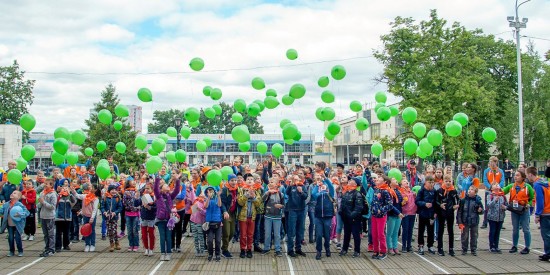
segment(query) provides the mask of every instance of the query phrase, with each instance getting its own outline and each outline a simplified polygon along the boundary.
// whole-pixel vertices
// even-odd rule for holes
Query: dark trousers
[[[180,247],[183,233],[183,220],[184,219],[180,218],[179,222],[175,224],[175,226],[171,233],[172,235],[172,249]],[[183,218],[185,214],[185,210],[181,210],[183,211],[178,211],[178,215]]]
[[[550,216],[546,215],[541,215],[540,218],[540,227],[541,235],[543,240],[543,244],[544,252],[546,255],[550,255]]]
[[[288,213],[289,215],[287,219],[287,224],[288,228],[287,235],[287,250],[289,253],[293,251],[302,251],[302,243],[301,243],[304,238],[305,222],[305,210],[290,210]]]
[[[306,206],[308,218],[309,220],[308,233],[308,239],[311,243],[314,239],[315,227],[316,222],[315,221],[314,213],[315,209],[314,207]]]
[[[499,243],[501,228],[502,230],[503,221],[494,221],[488,220],[489,226],[489,240],[490,248],[493,249],[498,249],[499,247]]]
[[[45,247],[44,251],[55,251],[55,223],[54,219],[42,219],[42,229],[44,236]]]
[[[72,222],[68,220],[66,221],[55,221],[56,230],[55,231],[55,248],[56,250],[69,247],[70,240],[69,239],[69,235],[71,223]]]
[[[256,215],[255,224],[255,229],[254,233],[253,242],[254,247],[261,246],[259,247],[263,246],[263,244],[265,240],[265,225],[264,214],[258,214]]]
[[[208,242],[207,240],[208,254],[210,255],[214,255],[214,250],[216,256],[220,256],[221,246],[221,241],[222,229],[221,222],[219,226],[214,227],[210,227],[208,231],[207,232],[207,236]],[[215,245],[215,251],[214,249],[214,243]]]
[[[30,214],[26,218],[24,230],[24,233],[27,235],[35,235],[36,231],[36,223],[35,216],[36,210],[34,209],[29,210]]]
[[[483,220],[482,225],[483,227],[487,227],[487,219],[488,209],[487,205],[488,197],[490,193],[489,191],[485,191],[485,207],[483,213]]]
[[[402,220],[402,250],[405,251],[410,248],[411,248],[412,235],[413,235],[415,219],[417,217],[414,215],[406,215]]]
[[[330,232],[332,221],[332,217],[326,217],[324,218],[315,218],[316,251],[321,253],[324,243],[324,247],[326,252],[330,252]],[[324,238],[324,242],[323,244],[323,240]]]
[[[124,207],[120,213],[121,221],[121,223],[120,228],[121,232],[125,232],[126,230],[126,223],[125,212]]]
[[[478,232],[479,224],[475,224],[477,225],[465,225],[465,226],[462,231],[461,236],[462,251],[467,251],[468,249],[468,244],[470,244],[470,248],[472,252],[477,250],[477,244]]]
[[[15,253],[15,246],[17,246],[18,252],[22,253],[23,251],[23,247],[22,243],[21,236],[16,227],[14,226],[9,226],[7,227],[8,231],[8,237],[9,249],[11,253]]]
[[[438,215],[437,219],[438,221],[438,232],[437,236],[438,244],[438,249],[443,249],[443,240],[444,230],[446,226],[447,228],[449,247],[448,245],[450,251],[454,249],[454,215],[452,215],[448,217],[443,217],[443,215]]]
[[[427,237],[428,247],[433,247],[434,241],[434,225],[430,223],[430,218],[425,218],[419,217],[418,236],[418,245],[420,246],[424,246],[425,242],[424,241],[424,233],[427,229]]]
[[[72,210],[72,217],[70,235],[70,239],[73,240],[79,240],[79,233],[82,217],[81,215],[77,215],[78,211],[79,210]]]
[[[342,216],[344,227],[344,236],[342,250],[347,252],[352,234],[354,241],[354,252],[360,253],[360,249],[361,239],[360,235],[361,231],[361,217],[354,219],[344,216]]]
[[[188,232],[187,229],[188,226],[190,221],[191,214],[184,214],[183,219],[183,233],[187,233]],[[191,232],[191,230],[188,231]]]

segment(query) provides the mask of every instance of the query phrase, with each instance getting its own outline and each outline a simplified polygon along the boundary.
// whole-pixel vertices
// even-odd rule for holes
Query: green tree
[[[87,129],[84,129],[88,137],[80,149],[84,155],[85,148],[90,147],[95,150],[92,160],[93,164],[97,165],[98,160],[107,158],[109,156],[113,156],[114,162],[118,165],[121,172],[131,167],[135,167],[144,163],[146,155],[136,150],[135,143],[136,132],[132,130],[128,123],[123,123],[123,127],[120,131],[116,131],[111,125],[106,125],[99,122],[97,114],[100,110],[105,109],[109,110],[113,116],[113,121],[118,120],[125,120],[118,117],[114,112],[115,106],[119,104],[118,96],[116,92],[116,88],[110,83],[101,93],[101,100],[94,104],[93,111],[85,122]],[[127,148],[125,154],[119,154],[115,149],[116,142],[124,142]],[[96,151],[96,143],[102,140],[107,143],[107,149],[101,153]]]
[[[34,97],[33,92],[33,88],[36,80],[25,80],[25,71],[20,71],[19,64],[15,60],[11,66],[0,67],[0,124],[5,124],[6,122],[19,123],[19,119],[23,114],[28,113],[28,106],[32,105]]]
[[[422,21],[418,24],[411,18],[397,17],[391,25],[391,31],[381,37],[384,49],[375,51],[374,55],[384,66],[384,71],[376,80],[387,84],[391,93],[402,98],[401,107],[414,106],[418,112],[418,121],[444,132],[445,124],[458,112],[464,112],[470,117],[470,123],[463,130],[463,134],[455,139],[445,135],[442,152],[447,159],[468,160],[488,157],[489,144],[483,141],[481,133],[484,127],[494,127],[498,133],[497,145],[499,149],[511,146],[516,133],[510,130],[515,120],[511,119],[502,124],[502,117],[513,116],[513,103],[516,98],[514,87],[516,78],[515,69],[515,46],[510,42],[495,39],[493,35],[485,35],[480,29],[468,30],[456,22],[449,27],[444,19],[439,18],[436,11],[432,10],[428,21]]]
[[[236,126],[242,124],[247,125],[248,129],[251,134],[263,134],[263,126],[259,124],[257,117],[252,117],[242,113],[243,119],[242,123],[234,123],[231,118],[232,115],[235,111],[232,106],[222,101],[219,105],[222,107],[222,114],[214,119],[210,119],[205,116],[202,108],[200,111],[200,125],[196,128],[192,128],[192,133],[197,134],[229,133]],[[148,133],[164,133],[169,126],[175,127],[174,117],[178,116],[182,118],[182,123],[184,122],[183,111],[175,109],[171,109],[166,111],[154,111],[153,120],[155,122],[148,124]]]

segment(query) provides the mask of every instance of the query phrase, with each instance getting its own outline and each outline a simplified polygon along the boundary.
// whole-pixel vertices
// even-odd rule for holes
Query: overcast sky
[[[321,88],[316,85],[319,76],[329,75],[332,66],[339,63],[347,68],[347,77],[340,81],[332,81],[329,88],[337,97],[331,105],[341,119],[352,115],[348,107],[351,100],[359,100],[365,103],[374,101],[374,92],[386,89],[372,80],[383,68],[372,56],[373,49],[381,48],[380,36],[389,31],[389,24],[397,16],[412,17],[419,21],[428,18],[430,9],[437,9],[440,16],[450,23],[458,21],[468,28],[480,28],[503,39],[513,39],[506,17],[514,13],[515,0],[412,1],[408,0],[362,1],[287,1],[173,0],[153,1],[147,0],[37,1],[0,1],[0,66],[8,66],[16,59],[23,70],[27,71],[26,78],[37,80],[34,90],[35,100],[29,111],[38,119],[35,131],[51,132],[60,125],[73,130],[83,127],[93,103],[99,100],[100,92],[110,82],[116,86],[122,103],[143,106],[143,128],[151,120],[153,111],[173,108],[208,107],[215,102],[201,94],[204,85],[219,87],[223,92],[222,101],[231,103],[239,97],[249,101],[265,98],[265,92],[252,89],[249,81],[258,75],[264,79],[268,88],[274,88],[281,98],[294,83],[303,83],[307,89],[306,96],[289,107],[281,105],[277,109],[264,111],[260,119],[266,133],[279,133],[278,122],[284,118],[292,119],[304,134],[312,133],[321,138],[324,125],[314,117],[315,108],[326,105],[320,99]],[[550,0],[533,0],[520,7],[520,17],[529,17],[524,35],[550,40]],[[137,97],[137,89],[147,86],[153,93],[153,103],[141,103]],[[203,72],[192,72],[187,63],[195,56],[206,60]],[[539,53],[550,49],[549,40],[533,40]],[[295,48],[300,56],[294,62],[285,58],[287,48]],[[58,73],[63,72],[68,74],[46,74],[37,72]],[[527,44],[527,38],[523,38],[522,45]],[[139,75],[134,73],[156,73]]]

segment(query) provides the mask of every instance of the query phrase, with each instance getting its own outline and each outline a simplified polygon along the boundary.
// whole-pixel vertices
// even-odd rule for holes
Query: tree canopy
[[[7,122],[18,123],[20,118],[23,114],[28,113],[28,107],[33,104],[34,95],[33,94],[33,88],[36,80],[25,80],[25,71],[20,71],[18,62],[15,60],[11,66],[0,67],[0,124],[4,124]]]

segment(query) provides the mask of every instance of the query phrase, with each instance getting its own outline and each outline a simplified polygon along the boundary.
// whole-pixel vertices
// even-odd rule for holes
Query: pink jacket
[[[195,203],[196,203],[198,211],[193,211],[190,218],[190,221],[196,224],[201,224],[201,225],[205,222],[206,216],[206,211],[204,208],[204,203],[200,201],[197,200]]]
[[[408,199],[407,203],[406,204],[402,206],[402,213],[405,215],[416,215],[417,209],[417,207],[415,203],[415,193],[411,191],[407,194],[404,193],[402,194],[404,198],[407,197]]]
[[[186,214],[190,214],[191,212],[191,207],[195,199],[195,191],[191,183],[190,185],[186,185],[187,190],[185,200],[185,212]]]

